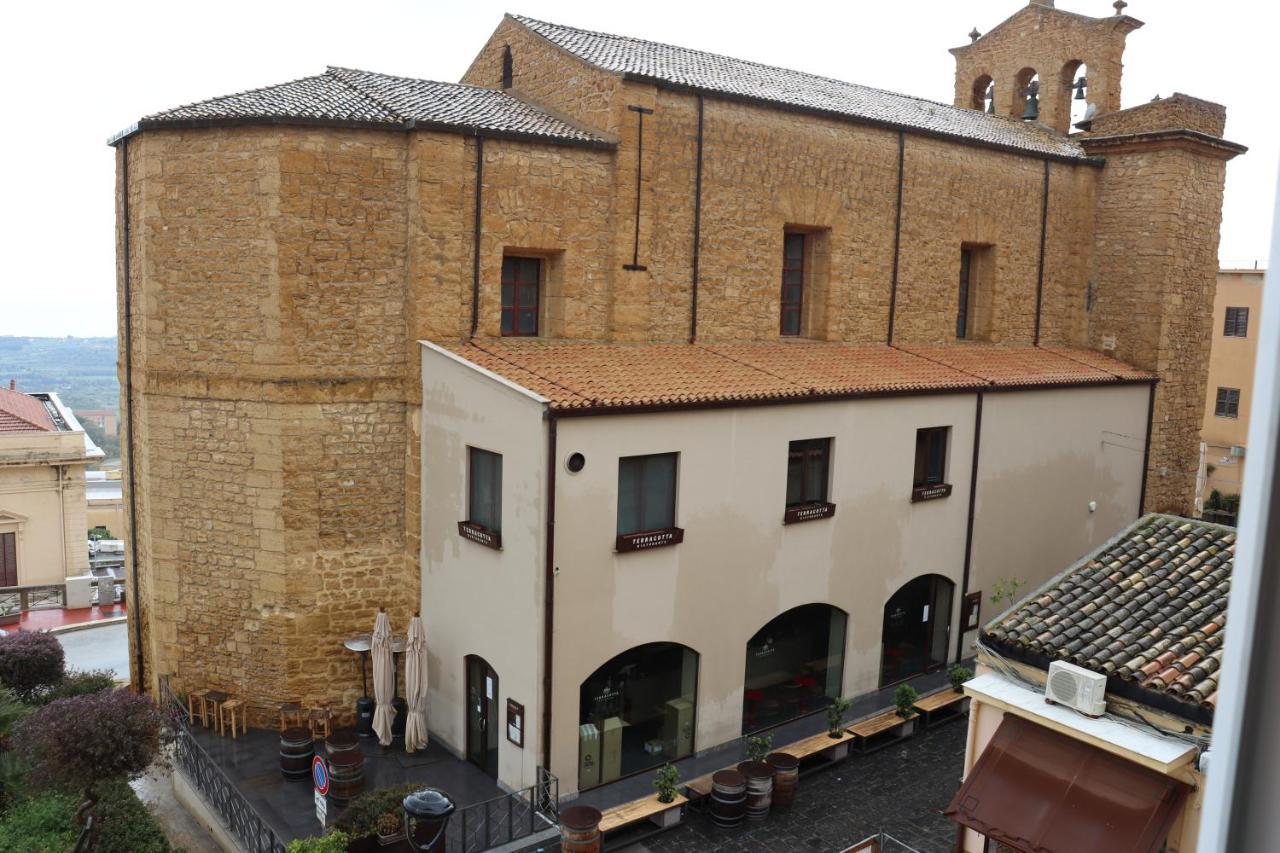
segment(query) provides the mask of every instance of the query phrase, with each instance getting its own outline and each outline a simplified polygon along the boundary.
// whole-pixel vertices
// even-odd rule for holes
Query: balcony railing
[[[53,584],[6,587],[0,587],[0,615],[13,615],[25,611],[36,609],[60,608],[65,606],[66,596],[66,584]]]
[[[558,778],[543,768],[538,768],[536,785],[486,801],[460,808],[452,817],[446,831],[446,853],[479,853],[533,836],[558,826]]]

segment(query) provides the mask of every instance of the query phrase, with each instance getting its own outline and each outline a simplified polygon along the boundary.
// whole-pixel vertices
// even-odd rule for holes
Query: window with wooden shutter
[[[12,587],[18,585],[16,542],[16,534],[12,532],[0,533],[0,587]]]
[[[1227,307],[1225,313],[1224,329],[1223,334],[1228,337],[1247,337],[1249,314],[1249,307]]]

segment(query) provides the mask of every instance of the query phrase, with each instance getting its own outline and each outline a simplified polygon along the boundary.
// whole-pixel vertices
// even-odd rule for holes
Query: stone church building
[[[270,721],[276,702],[329,700],[349,715],[360,677],[342,638],[369,629],[380,605],[400,631],[424,599],[424,509],[459,496],[423,488],[423,425],[435,414],[466,422],[472,402],[436,392],[424,412],[422,340],[453,353],[518,386],[569,395],[575,368],[609,374],[611,359],[540,366],[536,349],[570,341],[618,353],[656,343],[753,363],[754,376],[779,371],[794,346],[801,372],[861,348],[891,375],[900,356],[999,385],[1054,389],[1090,381],[1136,385],[1111,424],[1091,424],[1088,443],[1129,442],[1122,511],[1074,545],[1082,555],[1145,511],[1189,511],[1196,481],[1225,167],[1244,147],[1223,139],[1225,108],[1182,94],[1121,110],[1124,40],[1143,24],[1122,11],[1095,19],[1037,0],[956,49],[955,104],[948,105],[718,55],[507,15],[456,85],[341,68],[150,115],[116,136],[122,414],[134,565],[130,610],[134,675],[146,689],[170,674],[178,688],[215,687],[249,698],[254,720]],[[1016,480],[1016,503],[1031,504],[1056,484]],[[956,483],[956,538],[963,543],[967,486]],[[524,696],[531,731],[551,712],[534,696]],[[1024,577],[1033,588],[1064,562],[1056,556]],[[655,363],[661,371],[700,369],[680,355]],[[520,358],[502,356],[511,337],[528,338]],[[773,346],[768,362],[732,347]],[[957,443],[952,480],[971,464]],[[554,761],[562,779],[574,773],[568,756]],[[943,388],[932,373],[917,388]],[[845,690],[875,687],[846,677]]]

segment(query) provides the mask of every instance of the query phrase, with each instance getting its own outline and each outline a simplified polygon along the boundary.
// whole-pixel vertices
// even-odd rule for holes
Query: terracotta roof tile
[[[983,635],[1006,647],[1021,648],[1052,659],[1065,660],[1192,704],[1213,707],[1216,703],[1217,671],[1220,666],[1236,534],[1233,528],[1170,516],[1150,514],[986,627]]]
[[[509,339],[475,339],[442,346],[455,354],[546,398],[554,410],[601,410],[659,406],[692,407],[766,401],[813,400],[827,397],[1032,386],[1063,383],[1119,382],[1122,365],[1116,363],[1116,373],[1084,365],[1066,356],[1029,347],[963,346],[916,349],[815,342],[712,344],[631,344]]]
[[[44,405],[41,401],[27,394],[6,388],[0,388],[0,432],[54,431],[55,426]]]

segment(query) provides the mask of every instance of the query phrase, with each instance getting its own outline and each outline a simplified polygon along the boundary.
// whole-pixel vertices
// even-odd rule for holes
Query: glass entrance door
[[[940,667],[946,664],[951,613],[952,583],[939,575],[925,575],[912,580],[899,589],[885,605],[882,632],[882,659],[880,685],[885,686]]]
[[[466,657],[466,687],[467,703],[466,748],[467,758],[494,778],[498,776],[498,739],[499,733],[498,694],[498,676],[483,658],[472,655]]]

